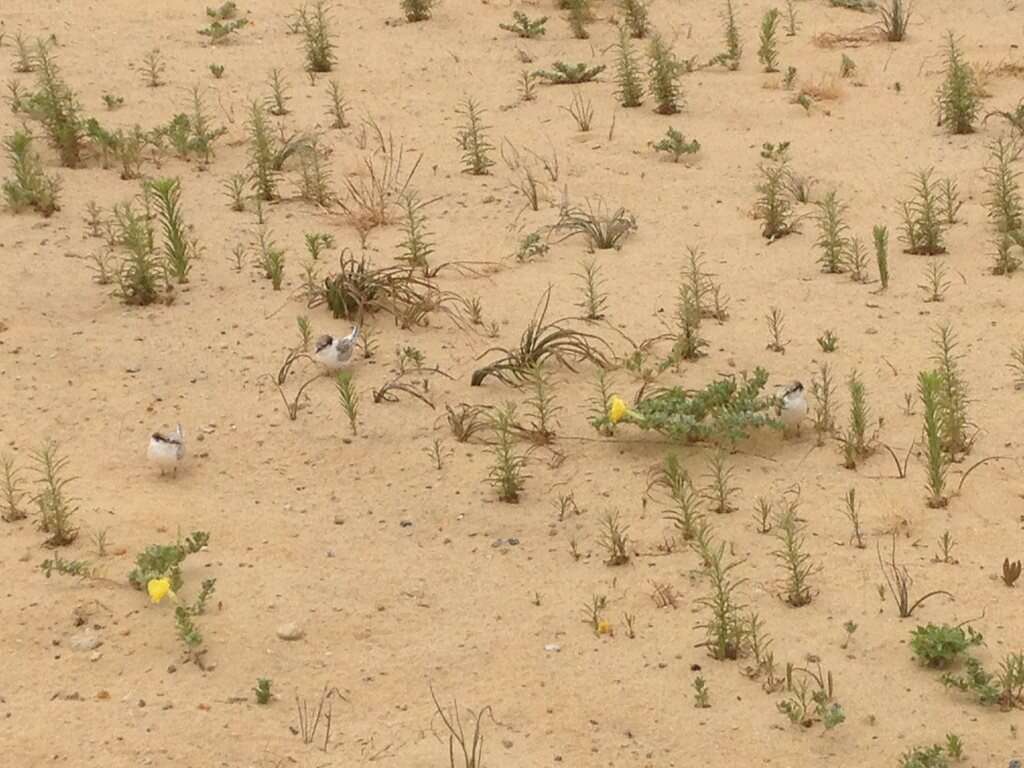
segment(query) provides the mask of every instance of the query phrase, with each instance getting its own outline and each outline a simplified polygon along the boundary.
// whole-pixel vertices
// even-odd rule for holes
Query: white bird
[[[151,462],[159,467],[162,476],[168,468],[176,475],[177,466],[184,457],[185,452],[183,427],[178,423],[175,432],[168,434],[154,432],[151,436],[147,453],[148,458]]]
[[[797,380],[786,385],[779,395],[779,416],[783,424],[784,432],[788,433],[794,430],[799,433],[801,423],[807,414],[808,408],[802,383]]]
[[[348,336],[342,337],[334,337],[330,335],[323,335],[317,338],[315,345],[315,358],[324,365],[329,372],[335,372],[343,368],[351,358],[355,348],[359,333],[358,327],[354,327]]]

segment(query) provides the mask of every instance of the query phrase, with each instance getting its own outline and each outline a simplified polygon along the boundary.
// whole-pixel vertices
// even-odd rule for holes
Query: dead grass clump
[[[407,166],[404,147],[396,143],[390,131],[386,136],[381,128],[372,120],[367,120],[363,127],[375,137],[376,148],[362,158],[363,173],[344,179],[347,196],[339,202],[343,212],[355,228],[361,232],[367,232],[375,227],[389,225],[399,217],[402,197],[407,191],[422,158],[417,158],[410,169],[406,170]]]
[[[840,100],[845,93],[841,83],[832,75],[824,75],[817,81],[806,81],[801,83],[794,100],[798,100],[802,98],[808,98],[816,102]]]
[[[876,28],[869,27],[849,32],[837,33],[825,32],[815,35],[812,39],[815,46],[826,49],[843,48],[857,48],[869,45],[880,40],[881,36]]]

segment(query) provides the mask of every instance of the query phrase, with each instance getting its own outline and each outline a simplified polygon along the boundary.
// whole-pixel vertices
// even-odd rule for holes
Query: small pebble
[[[289,622],[279,626],[276,631],[277,637],[282,640],[291,641],[301,639],[305,633],[295,622]]]

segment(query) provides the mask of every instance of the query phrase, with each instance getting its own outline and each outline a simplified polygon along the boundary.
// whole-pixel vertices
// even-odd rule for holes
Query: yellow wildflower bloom
[[[612,627],[609,621],[603,619],[598,622],[596,630],[598,635],[612,634]]]
[[[613,395],[610,401],[608,416],[609,420],[612,424],[617,424],[629,411],[627,404],[617,395]]]
[[[173,595],[169,579],[166,578],[150,579],[147,584],[147,591],[153,603],[159,603],[168,595]]]

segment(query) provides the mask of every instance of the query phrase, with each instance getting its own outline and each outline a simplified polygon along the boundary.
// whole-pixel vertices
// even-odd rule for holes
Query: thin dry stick
[[[952,594],[944,590],[935,590],[924,595],[911,604],[909,590],[912,580],[906,567],[896,564],[896,535],[895,531],[892,535],[892,545],[890,561],[888,564],[883,561],[880,550],[880,545],[876,543],[876,550],[880,566],[889,589],[898,608],[899,616],[903,618],[910,617],[915,609],[932,596],[945,595],[954,599]]]

